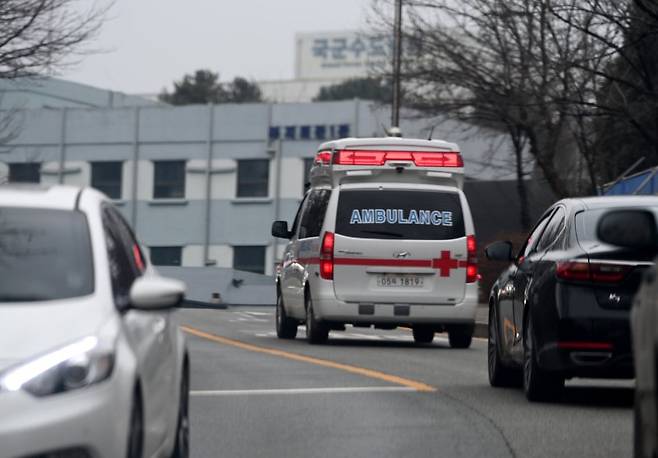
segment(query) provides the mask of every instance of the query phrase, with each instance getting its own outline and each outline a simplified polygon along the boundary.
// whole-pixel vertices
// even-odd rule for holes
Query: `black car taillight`
[[[602,283],[620,283],[633,268],[633,266],[620,264],[596,262],[591,262],[580,260],[571,260],[557,263],[556,275],[560,279],[568,281]]]

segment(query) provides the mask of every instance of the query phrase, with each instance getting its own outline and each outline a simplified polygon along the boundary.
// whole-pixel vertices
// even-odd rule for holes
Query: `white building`
[[[295,57],[294,78],[287,80],[273,80],[257,81],[266,100],[282,103],[309,102],[317,95],[322,87],[337,84],[352,78],[365,77],[388,66],[391,58],[391,46],[390,37],[368,35],[354,31],[342,31],[303,33],[297,34],[295,38]]]
[[[0,147],[0,181],[58,183],[97,187],[112,197],[150,251],[155,264],[196,267],[211,266],[270,274],[283,246],[269,234],[271,222],[277,219],[292,219],[303,194],[306,175],[318,144],[332,138],[380,136],[389,118],[389,111],[371,102],[360,100],[316,103],[199,105],[175,107],[153,103],[147,100],[82,86],[77,91],[74,83],[53,81],[47,96],[33,88],[11,94],[19,108],[0,113],[0,119],[10,116],[15,129],[6,144]],[[508,146],[500,135],[489,135],[462,123],[444,122],[435,127],[433,137],[457,142],[462,147],[468,179],[499,180],[513,177]],[[405,136],[427,137],[434,120],[403,121],[402,128]]]

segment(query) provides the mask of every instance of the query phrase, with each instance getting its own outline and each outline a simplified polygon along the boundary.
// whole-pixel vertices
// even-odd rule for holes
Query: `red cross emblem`
[[[456,259],[452,259],[450,251],[441,251],[441,257],[437,259],[432,259],[432,268],[439,269],[439,275],[442,277],[450,277],[452,269],[466,268],[469,262],[465,261]]]

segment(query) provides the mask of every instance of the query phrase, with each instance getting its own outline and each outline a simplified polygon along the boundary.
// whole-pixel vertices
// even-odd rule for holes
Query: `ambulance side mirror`
[[[275,221],[272,225],[271,232],[272,236],[277,237],[275,238],[291,239],[293,234],[288,230],[288,226],[287,221]]]

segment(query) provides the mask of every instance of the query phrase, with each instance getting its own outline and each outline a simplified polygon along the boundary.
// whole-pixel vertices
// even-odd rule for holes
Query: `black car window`
[[[307,199],[307,204],[302,214],[299,235],[300,240],[301,238],[319,237],[324,220],[326,209],[331,195],[331,191],[327,189],[311,190]]]
[[[545,214],[535,226],[521,249],[517,258],[519,261],[524,258],[531,254],[535,249],[548,222],[553,211],[550,211]]]
[[[578,241],[582,243],[585,242],[598,241],[596,231],[600,218],[605,214],[614,209],[619,209],[620,207],[611,207],[590,209],[577,213],[575,219],[576,233]],[[658,206],[649,206],[645,207],[639,207],[653,212],[657,219],[658,217]]]
[[[454,192],[402,190],[345,190],[340,193],[336,221],[336,233],[355,238],[415,240],[450,240],[465,237],[465,228],[459,193]]]
[[[536,250],[539,252],[545,251],[554,245],[554,244],[562,234],[565,227],[566,219],[566,213],[563,207],[558,207],[548,223],[544,232],[541,237]]]
[[[105,236],[109,267],[115,304],[121,310],[125,309],[130,303],[130,289],[137,276],[134,266],[131,260],[131,253],[126,248],[119,234],[119,231],[112,215],[108,208],[104,208],[103,213],[103,225]]]
[[[94,273],[91,241],[86,217],[82,212],[66,210],[57,210],[34,208],[0,207],[0,302],[20,302],[45,301],[85,296],[94,293]]]

